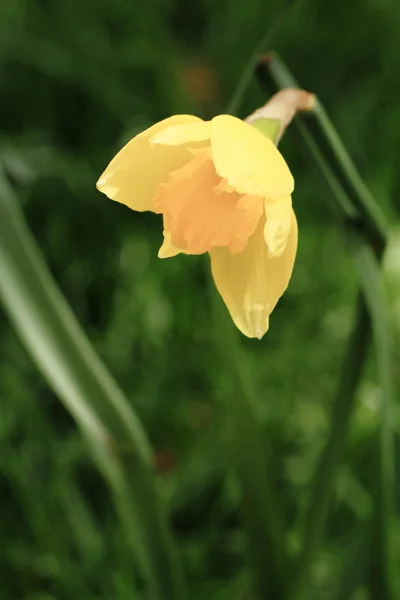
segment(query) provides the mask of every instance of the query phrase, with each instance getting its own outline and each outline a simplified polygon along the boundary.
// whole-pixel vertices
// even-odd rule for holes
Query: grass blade
[[[173,599],[182,600],[185,596],[183,578],[155,484],[151,450],[145,434],[135,414],[116,384],[100,361],[54,282],[18,209],[12,190],[3,177],[0,181],[0,294],[6,310],[24,344],[38,367],[76,421],[86,438],[95,460],[112,487],[122,519],[146,580],[150,597],[155,600]]]

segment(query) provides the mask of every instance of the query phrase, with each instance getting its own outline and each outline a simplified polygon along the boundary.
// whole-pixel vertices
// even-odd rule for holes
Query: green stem
[[[249,554],[253,569],[258,600],[284,600],[286,596],[285,559],[285,542],[283,525],[270,476],[272,470],[267,457],[269,453],[265,443],[255,410],[255,394],[252,381],[236,335],[213,285],[211,302],[213,306],[216,342],[231,378],[231,390],[229,394],[229,427],[233,466],[240,486],[242,516],[248,539]]]
[[[79,425],[100,468],[112,487],[124,525],[146,580],[149,597],[153,600],[182,600],[186,597],[181,570],[156,488],[151,449],[145,434],[133,410],[96,354],[53,280],[41,256],[37,246],[18,209],[13,192],[3,177],[0,181],[0,294],[6,310],[22,341],[46,379]]]
[[[308,115],[310,130],[314,133],[315,139],[335,173],[338,180],[345,192],[360,212],[367,233],[374,249],[379,252],[383,250],[388,240],[389,224],[379,205],[375,200],[361,177],[320,101],[317,98],[312,112]]]
[[[391,598],[388,569],[389,547],[388,534],[394,494],[393,435],[391,424],[391,410],[392,394],[389,332],[378,267],[388,236],[388,228],[386,219],[362,180],[321,104],[316,98],[314,109],[296,117],[300,132],[333,193],[334,212],[343,225],[360,281],[362,292],[358,302],[358,311],[335,402],[333,408],[331,432],[317,468],[309,504],[303,522],[304,539],[298,562],[297,576],[294,581],[294,591],[300,594],[308,577],[314,556],[322,538],[335,471],[340,460],[343,441],[351,415],[355,395],[365,359],[367,343],[372,324],[380,380],[384,398],[381,422],[380,455],[380,480],[375,492],[375,522],[374,529],[376,545],[373,552],[376,580],[380,583],[374,588],[381,600]],[[269,55],[260,61],[257,71],[261,84],[278,89],[299,86],[283,62],[275,55]],[[364,232],[372,245],[372,249],[360,231]]]
[[[373,246],[378,252],[382,251],[387,241],[389,229],[387,219],[365,184],[346,149],[320,101],[316,98],[313,109],[298,116],[298,120],[310,134],[331,167],[338,181],[351,202],[360,214]],[[258,76],[262,83],[272,84],[275,88],[282,89],[300,87],[297,82],[281,59],[275,53],[270,53],[259,62],[257,70]]]

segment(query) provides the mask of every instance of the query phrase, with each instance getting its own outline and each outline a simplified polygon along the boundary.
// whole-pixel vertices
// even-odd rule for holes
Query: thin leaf
[[[13,193],[4,178],[0,178],[0,294],[6,310],[26,348],[42,373],[76,421],[85,437],[99,467],[112,487],[126,531],[146,579],[150,596],[153,600],[162,600],[166,597],[176,600],[182,600],[185,596],[183,578],[156,488],[152,464],[152,453],[144,431],[133,410],[112,378],[100,361],[54,282],[20,213]]]

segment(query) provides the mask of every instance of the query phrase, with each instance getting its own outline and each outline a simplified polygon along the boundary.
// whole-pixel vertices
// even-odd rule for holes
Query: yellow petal
[[[235,192],[214,191],[219,182],[213,163],[209,156],[209,149],[205,149],[194,156],[191,162],[171,174],[168,182],[159,187],[155,203],[155,210],[163,214],[165,227],[171,234],[171,240],[176,247],[184,249],[187,253],[196,254],[205,253],[215,246],[228,247],[232,253],[239,252],[244,248],[250,235],[254,232],[263,212],[263,201],[259,198],[241,196]]]
[[[117,153],[97,182],[97,188],[111,199],[125,204],[130,208],[137,211],[154,210],[154,196],[159,183],[168,179],[169,172],[182,166],[191,159],[191,153],[183,146],[172,148],[159,145],[153,147],[148,140],[155,134],[168,126],[185,123],[202,122],[199,118],[189,115],[176,115],[158,123],[136,136]]]
[[[291,196],[287,196],[276,201],[265,200],[265,207],[266,221],[264,229],[264,238],[267,245],[269,257],[277,257],[282,255],[286,247],[288,237],[290,232],[292,219],[292,203]]]
[[[273,199],[277,199],[291,194],[294,188],[294,181],[286,162],[273,142],[252,126],[232,116],[226,115],[219,115],[212,120],[211,146],[213,159],[217,173],[227,181],[239,193]]]
[[[154,134],[150,139],[150,143],[155,144],[159,144],[173,146],[190,143],[191,142],[200,142],[211,139],[211,121],[198,121],[197,122],[193,122],[169,126]]]
[[[269,258],[263,235],[264,223],[262,219],[253,235],[249,239],[246,248],[240,253],[233,255],[225,248],[215,248],[210,252],[212,273],[216,286],[226,305],[235,324],[244,335],[261,339],[268,329],[270,316],[278,300],[286,289],[292,273],[297,247],[297,223],[293,210],[291,216],[292,222],[286,248],[280,257]]]

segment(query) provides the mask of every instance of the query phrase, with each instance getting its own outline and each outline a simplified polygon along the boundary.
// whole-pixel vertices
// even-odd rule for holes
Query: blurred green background
[[[205,0],[193,3],[182,0],[61,0],[3,0],[0,5],[0,162],[15,184],[24,213],[55,277],[89,337],[140,416],[154,448],[162,493],[168,505],[194,599],[240,600],[248,578],[245,541],[236,509],[237,492],[224,448],[225,401],[231,377],[216,348],[206,271],[207,257],[181,257],[160,261],[161,223],[158,215],[134,213],[97,192],[94,184],[108,162],[125,141],[154,122],[175,113],[192,113],[207,118],[224,111],[259,39],[271,26],[275,27],[271,46],[282,55],[303,87],[319,95],[367,183],[393,222],[393,238],[384,267],[394,336],[400,332],[400,254],[398,221],[400,100],[400,3],[394,0],[338,0],[333,4],[315,0],[298,0],[284,6],[277,0]],[[0,522],[0,598],[6,600],[130,600],[140,597],[136,568],[106,486],[94,466],[74,422],[33,365],[6,318],[1,317]],[[259,418],[273,451],[273,479],[285,512],[289,553],[298,550],[297,518],[329,427],[329,409],[354,312],[356,278],[341,235],[323,198],[330,193],[293,127],[280,145],[296,179],[294,203],[299,223],[299,251],[291,284],[271,318],[271,329],[262,341],[240,339],[257,394]],[[376,459],[381,392],[376,379],[372,349],[336,478],[326,534],[313,568],[309,600],[367,600],[372,477]],[[265,93],[252,81],[239,112],[244,117],[266,101]],[[399,565],[393,571],[395,590],[400,598],[400,520],[391,527]],[[400,354],[397,336],[394,376],[399,399]],[[394,426],[399,430],[399,405],[395,405]]]

